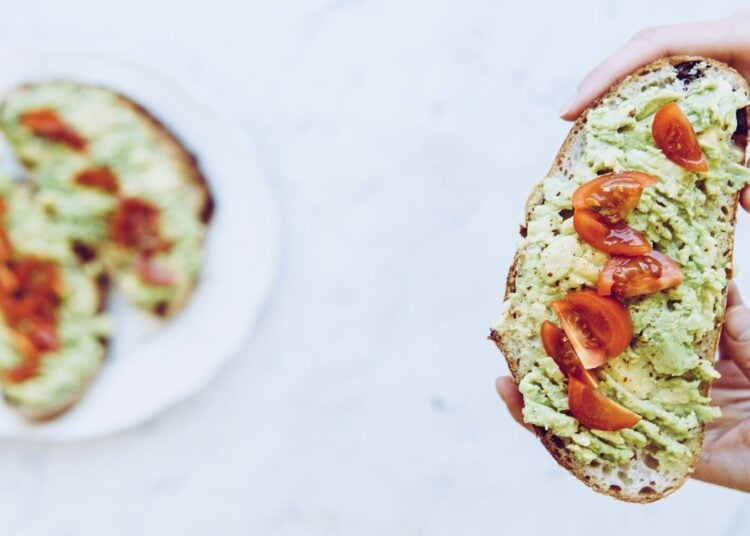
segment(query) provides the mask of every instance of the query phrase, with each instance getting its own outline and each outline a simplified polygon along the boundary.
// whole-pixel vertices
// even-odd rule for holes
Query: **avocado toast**
[[[213,199],[194,158],[168,130],[142,107],[125,97],[104,87],[61,81],[23,85],[7,95],[0,109],[0,124],[39,192],[41,202],[69,227],[72,238],[71,247],[84,262],[102,261],[116,285],[131,302],[163,318],[179,311],[189,297],[200,275],[205,234],[213,212]]]
[[[66,410],[78,400],[99,370],[106,354],[110,327],[104,309],[107,290],[107,278],[101,265],[93,262],[82,268],[71,248],[65,226],[55,223],[27,187],[10,181],[1,181],[0,190],[0,375],[4,399],[28,420],[43,420],[53,418]]]
[[[713,364],[723,320],[728,281],[731,277],[735,218],[738,194],[750,180],[750,172],[744,167],[747,129],[748,84],[738,73],[720,62],[698,57],[673,57],[654,62],[618,83],[576,121],[546,178],[533,191],[527,204],[521,242],[508,276],[503,314],[490,335],[504,354],[524,399],[524,417],[559,463],[596,490],[626,501],[651,502],[671,493],[687,480],[699,455],[705,425],[720,415],[708,397],[710,381],[718,376]],[[540,334],[540,329],[560,330],[550,324],[564,319],[564,305],[580,299],[605,300],[629,320],[605,339],[589,328],[589,341],[617,347],[617,351],[580,343],[575,349],[578,359],[594,349],[605,356],[595,366],[569,367]],[[617,221],[598,207],[595,213],[574,206],[574,194],[600,177],[622,179],[623,174],[647,175],[624,221]],[[670,113],[669,104],[676,103],[697,138],[704,162],[681,161],[668,151],[660,137],[674,138],[675,129],[659,131],[657,117]],[[623,229],[666,260],[650,264],[642,262],[644,251],[609,254],[586,229]],[[606,404],[621,419],[618,425],[572,408],[581,401],[582,379],[588,381],[586,400]],[[632,257],[642,263],[635,279],[616,279]],[[654,283],[640,294],[632,294],[632,285]],[[601,285],[610,269],[615,271],[614,285]],[[591,215],[589,228],[581,223],[585,214]],[[596,427],[584,426],[581,421],[604,423]],[[671,271],[677,275],[665,282],[663,275]]]

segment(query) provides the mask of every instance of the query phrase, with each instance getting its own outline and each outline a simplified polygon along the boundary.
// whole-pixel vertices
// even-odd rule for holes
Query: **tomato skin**
[[[575,353],[578,357],[586,370],[596,368],[607,362],[609,357],[601,341],[594,334],[587,321],[580,312],[568,300],[557,300],[550,305],[560,320],[561,326]]]
[[[59,350],[61,343],[57,330],[58,318],[58,311],[64,286],[58,265],[51,261],[32,257],[6,260],[0,267],[0,311],[11,332],[11,342],[16,351],[24,357],[23,362],[3,375],[3,380],[12,383],[20,383],[32,378],[37,374],[44,353]]]
[[[85,170],[76,175],[75,180],[76,184],[87,187],[93,188],[108,193],[116,193],[120,187],[116,176],[110,169],[106,167],[101,168],[94,168]]]
[[[578,209],[574,211],[573,222],[574,228],[581,239],[596,249],[610,254],[632,256],[645,254],[652,250],[652,246],[643,234],[621,222],[609,223],[605,217],[590,209]]]
[[[633,337],[633,327],[631,318],[627,308],[616,298],[599,296],[593,289],[568,293],[566,298],[586,320],[595,337],[602,342],[610,358],[616,357],[629,347]]]
[[[117,244],[147,256],[166,250],[171,247],[171,243],[161,236],[159,223],[161,214],[160,209],[148,201],[138,198],[123,198],[120,202],[110,221],[110,235]]]
[[[141,255],[136,260],[136,272],[143,282],[155,286],[169,286],[175,282],[174,275],[166,268],[150,257]]]
[[[550,305],[559,318],[565,334],[585,369],[589,370],[600,366],[620,354],[629,346],[633,336],[632,320],[626,307],[615,298],[600,296],[594,291],[585,290],[569,293],[564,300],[557,300]]]
[[[602,296],[611,295],[621,298],[625,298],[649,294],[676,287],[683,281],[683,275],[681,269],[672,259],[655,250],[644,255],[633,257],[613,256],[601,272],[597,286],[597,293]]]
[[[652,124],[652,135],[657,145],[668,159],[686,169],[696,172],[705,172],[709,169],[707,161],[700,146],[694,130],[687,117],[676,102],[670,102],[662,107],[656,112]]]
[[[559,367],[562,373],[567,377],[571,376],[588,385],[594,388],[599,384],[590,372],[586,370],[561,329],[551,322],[544,321],[541,328],[541,336],[544,348],[547,353],[556,363]]]
[[[639,203],[644,187],[656,184],[659,180],[651,174],[635,171],[624,171],[602,175],[585,183],[576,190],[572,197],[573,209],[590,209],[597,212],[611,223],[616,223],[623,220]]]
[[[587,428],[606,431],[616,431],[633,427],[641,420],[640,416],[617,403],[591,387],[572,377],[568,381],[568,399],[569,409],[573,417],[577,419],[579,423]]]
[[[38,136],[53,141],[63,143],[74,149],[79,151],[85,149],[86,145],[86,140],[62,120],[62,119],[55,110],[48,108],[41,108],[23,113],[20,118],[20,123]]]

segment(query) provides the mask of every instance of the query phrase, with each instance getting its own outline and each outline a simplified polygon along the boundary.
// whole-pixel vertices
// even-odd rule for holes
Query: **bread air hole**
[[[650,455],[646,455],[646,456],[644,460],[645,465],[651,469],[655,469],[654,470],[658,469],[659,465],[659,460],[654,457]]]
[[[567,220],[573,216],[574,212],[572,209],[564,209],[559,211],[559,214],[563,221]]]
[[[162,317],[166,316],[166,315],[168,311],[168,303],[164,301],[160,301],[154,306],[153,310],[156,315]]]
[[[682,81],[684,85],[687,85],[693,81],[704,76],[703,71],[697,66],[702,62],[699,60],[692,60],[683,62],[674,65],[677,79]]]
[[[72,249],[74,253],[81,263],[86,263],[91,261],[96,258],[96,253],[95,249],[82,242],[78,241],[74,241],[72,245]]]
[[[741,108],[736,111],[736,128],[732,136],[733,142],[743,150],[746,148],[747,144],[748,127],[747,108]]]

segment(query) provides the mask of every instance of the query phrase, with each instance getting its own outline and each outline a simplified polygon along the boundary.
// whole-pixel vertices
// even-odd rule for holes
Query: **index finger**
[[[640,67],[662,57],[680,54],[707,56],[730,63],[734,54],[733,50],[740,45],[735,27],[728,20],[715,22],[693,23],[649,28],[639,32],[622,47],[607,58],[586,76],[579,86],[577,92],[561,113],[562,119],[573,120],[597,98],[603,94],[611,85]]]

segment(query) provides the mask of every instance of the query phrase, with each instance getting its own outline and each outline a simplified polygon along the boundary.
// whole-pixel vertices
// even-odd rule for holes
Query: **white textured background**
[[[596,495],[564,473],[531,436],[511,423],[493,392],[493,379],[505,369],[500,354],[484,338],[497,312],[525,195],[548,167],[568,127],[556,118],[557,109],[589,68],[641,26],[729,15],[740,3],[723,1],[541,2],[485,0],[330,0],[202,1],[0,0],[0,45],[40,44],[112,51],[198,83],[221,100],[259,145],[282,208],[284,252],[278,284],[254,338],[207,390],[144,427],[111,438],[63,446],[0,442],[0,535],[238,534],[593,535],[707,534],[732,536],[750,533],[750,497],[695,482],[664,502],[643,507],[620,504]],[[739,245],[739,262],[750,267],[750,249]],[[750,240],[744,215],[739,244]],[[750,291],[750,276],[744,271],[744,287]]]

